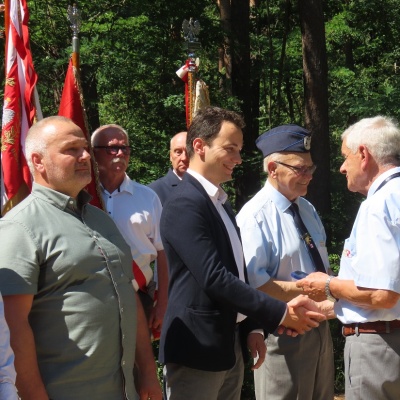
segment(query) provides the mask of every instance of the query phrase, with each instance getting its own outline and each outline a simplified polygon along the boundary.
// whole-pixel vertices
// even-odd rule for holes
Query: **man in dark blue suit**
[[[161,234],[169,265],[169,298],[160,342],[160,361],[164,363],[165,395],[168,400],[239,400],[243,380],[244,364],[243,357],[248,351],[245,344],[245,339],[253,357],[261,356],[254,369],[263,363],[265,352],[263,333],[273,332],[280,324],[302,334],[309,330],[325,317],[317,312],[314,304],[307,297],[302,296],[287,304],[272,298],[248,285],[239,233],[233,213],[225,203],[227,196],[220,186],[223,182],[231,180],[234,167],[241,163],[240,151],[243,145],[243,120],[237,113],[214,107],[209,107],[198,112],[192,122],[187,137],[187,149],[190,165],[182,180],[165,203],[161,219]]]
[[[151,183],[148,186],[156,192],[162,204],[164,204],[171,192],[180,182],[189,165],[189,159],[186,152],[186,144],[187,132],[180,132],[173,136],[170,142],[170,159],[172,167],[166,175]]]

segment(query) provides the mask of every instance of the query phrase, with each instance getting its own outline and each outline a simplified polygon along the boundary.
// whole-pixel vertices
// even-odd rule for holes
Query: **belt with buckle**
[[[391,321],[379,321],[362,323],[358,323],[346,324],[342,326],[342,335],[346,337],[347,336],[355,335],[360,336],[358,335],[362,333],[377,334],[391,333],[396,329],[400,329],[400,320],[395,320]]]

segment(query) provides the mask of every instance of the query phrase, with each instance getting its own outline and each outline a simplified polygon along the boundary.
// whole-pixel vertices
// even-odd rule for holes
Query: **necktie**
[[[314,266],[315,270],[321,272],[326,273],[326,271],[322,259],[318,250],[312,238],[302,220],[299,213],[299,209],[297,203],[292,203],[289,208],[291,212],[297,229],[300,235],[300,237],[303,241],[307,249]]]

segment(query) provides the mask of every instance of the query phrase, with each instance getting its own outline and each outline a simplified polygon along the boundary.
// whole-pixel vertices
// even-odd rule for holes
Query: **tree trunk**
[[[330,154],[328,108],[327,63],[324,22],[324,18],[321,0],[298,0],[302,37],[304,81],[305,121],[306,128],[312,132],[312,155],[314,163],[318,166],[313,179],[310,185],[307,197],[314,205],[323,218],[330,213],[331,205],[330,182]]]
[[[232,63],[231,56],[231,38],[232,34],[231,23],[231,5],[230,0],[217,0],[220,12],[220,19],[222,31],[224,32],[224,41],[219,50],[219,64],[218,68],[220,72],[224,71],[226,73],[221,74],[220,85],[220,89],[225,91],[229,94],[232,95],[231,80]]]
[[[235,177],[236,201],[235,206],[238,211],[248,199],[252,195],[260,189],[260,175],[259,168],[255,168],[252,161],[256,150],[255,141],[258,136],[259,98],[259,79],[251,80],[250,37],[250,4],[249,0],[231,0],[232,36],[232,94],[239,99],[246,126],[244,130],[244,140],[242,173]]]
[[[290,30],[291,0],[286,0],[285,4],[284,25],[285,29],[284,30],[284,35],[282,39],[281,55],[279,61],[277,85],[277,115],[279,119],[281,106],[283,104],[281,92],[283,77],[284,79],[284,64],[286,56],[286,46],[287,40]],[[270,72],[271,77],[273,72]],[[272,92],[271,88],[269,92]],[[270,119],[270,125],[271,123],[271,117]]]

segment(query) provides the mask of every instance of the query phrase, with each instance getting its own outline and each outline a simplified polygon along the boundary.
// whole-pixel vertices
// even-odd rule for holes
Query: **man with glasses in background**
[[[107,212],[115,222],[126,241],[131,247],[133,259],[139,268],[134,265],[134,286],[138,293],[149,321],[149,325],[155,337],[159,337],[167,302],[167,293],[168,277],[167,264],[159,230],[159,224],[162,208],[159,198],[153,190],[130,179],[126,173],[131,151],[128,134],[121,126],[114,124],[100,126],[92,135],[91,140],[95,157],[98,167],[103,201]],[[157,259],[158,290],[155,299],[155,285],[151,263]]]
[[[314,207],[304,197],[316,167],[312,162],[310,153],[311,143],[310,132],[299,126],[290,124],[277,127],[266,132],[257,139],[256,145],[262,152],[264,159],[264,170],[268,175],[265,185],[242,209],[237,216],[237,222],[240,229],[248,275],[250,285],[280,300],[287,302],[301,293],[291,275],[296,271],[307,273],[329,270],[329,261],[325,244],[326,238],[325,230]],[[332,342],[328,322],[321,322],[319,327],[296,337],[291,337],[286,335],[270,334],[266,339],[267,353],[263,365],[254,371],[256,400],[302,400],[333,399],[334,391],[334,367]],[[326,300],[325,296],[309,296],[318,301]]]

